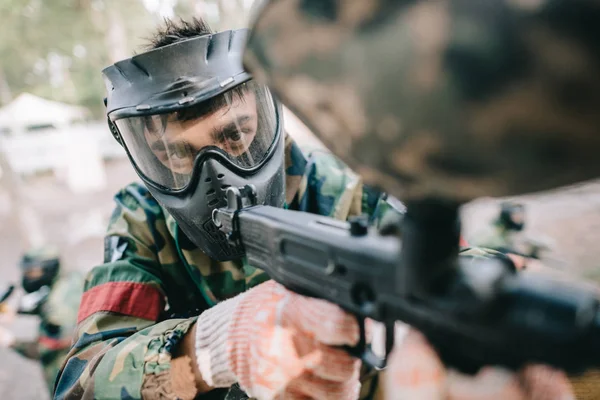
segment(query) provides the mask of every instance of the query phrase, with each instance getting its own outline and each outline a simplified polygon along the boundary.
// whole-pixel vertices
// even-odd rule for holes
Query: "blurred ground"
[[[4,349],[0,349],[0,360],[2,360],[2,366],[0,369],[0,399],[23,399],[28,400],[30,399],[43,400],[50,399],[43,378],[42,373],[35,361],[26,359],[11,351]]]
[[[65,268],[86,271],[101,262],[103,249],[102,236],[107,221],[112,211],[112,197],[116,191],[137,178],[126,158],[106,163],[107,187],[98,192],[76,195],[70,193],[66,187],[57,184],[52,176],[43,176],[28,180],[24,192],[24,201],[31,205],[38,214],[44,235],[61,249]],[[519,198],[527,205],[527,235],[544,236],[554,243],[552,257],[560,260],[561,268],[570,274],[594,279],[600,282],[600,271],[596,261],[600,255],[600,246],[596,245],[600,232],[600,183],[595,182],[568,189]],[[37,364],[5,350],[0,350],[0,398],[45,399],[45,390]],[[18,271],[16,265],[23,249],[15,227],[8,224],[11,208],[6,195],[0,190],[0,282],[0,288],[11,282],[18,283]],[[467,239],[496,217],[498,200],[493,199],[480,199],[463,208],[463,229]],[[320,146],[319,142],[304,130],[293,116],[287,115],[288,130],[304,146]],[[21,337],[35,338],[36,320],[31,318],[20,318],[10,328]]]

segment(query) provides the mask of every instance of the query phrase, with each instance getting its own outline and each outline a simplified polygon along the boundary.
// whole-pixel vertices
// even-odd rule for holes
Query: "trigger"
[[[356,346],[345,346],[346,351],[352,356],[359,358],[363,363],[372,368],[381,369],[385,368],[387,362],[387,358],[394,344],[394,324],[385,324],[385,353],[383,357],[376,354],[373,350],[371,344],[367,343],[366,332],[366,322],[364,318],[357,317],[357,321],[359,326],[359,333],[360,335],[359,340]]]

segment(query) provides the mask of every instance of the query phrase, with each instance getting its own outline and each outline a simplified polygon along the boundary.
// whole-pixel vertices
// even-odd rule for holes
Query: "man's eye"
[[[239,141],[241,138],[242,134],[240,131],[234,130],[236,131],[229,131],[224,133],[224,139],[230,141]]]
[[[169,153],[170,157],[175,158],[183,159],[188,157],[189,153],[188,147],[184,145],[178,145],[176,146],[171,146],[169,149]]]
[[[244,128],[240,130],[231,131],[227,132],[224,133],[224,139],[228,140],[229,141],[240,141],[245,134],[250,134],[252,130],[248,128]]]

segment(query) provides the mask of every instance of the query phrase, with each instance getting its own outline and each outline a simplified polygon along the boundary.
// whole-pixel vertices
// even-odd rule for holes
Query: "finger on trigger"
[[[291,324],[308,335],[313,337],[320,342],[331,345],[355,345],[359,339],[359,329],[356,317],[344,311],[336,305],[323,300],[308,298],[294,294],[290,298],[285,313],[287,318],[284,318],[284,323]]]
[[[360,389],[359,372],[357,371],[351,378],[344,382],[336,382],[323,379],[307,372],[294,380],[289,386],[289,390],[307,395],[312,399],[325,400],[357,400]]]
[[[345,351],[341,349],[337,349],[323,344],[318,344],[318,348],[316,351],[319,356],[306,363],[306,369],[319,378],[336,382],[342,382],[347,381],[357,374],[360,370],[360,361],[350,355]]]

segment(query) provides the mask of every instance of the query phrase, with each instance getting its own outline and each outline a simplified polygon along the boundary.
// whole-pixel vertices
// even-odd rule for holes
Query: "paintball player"
[[[511,254],[514,259],[518,259],[524,269],[528,259],[540,260],[542,256],[550,247],[547,240],[543,240],[540,238],[532,238],[523,235],[525,224],[525,206],[520,203],[506,201],[501,203],[499,216],[487,227],[473,236],[471,243],[476,246],[484,248],[496,250],[506,254]],[[552,262],[552,260],[544,257],[544,262]]]
[[[77,312],[82,293],[84,279],[78,272],[60,273],[60,259],[57,251],[51,247],[39,247],[31,250],[24,254],[20,263],[22,275],[22,288],[28,294],[21,299],[21,304],[15,313],[35,315],[40,317],[39,334],[35,343],[23,342],[19,341],[8,332],[4,330],[2,345],[8,347],[29,358],[39,360],[42,366],[44,376],[49,392],[52,393],[57,375],[71,346],[76,320]],[[14,311],[8,309],[3,312],[10,313]]]
[[[525,208],[523,204],[511,202],[502,202],[500,206],[500,212],[498,216],[485,231],[480,232],[474,236],[472,242],[477,246],[494,249],[501,251],[507,251],[511,249],[516,249],[519,234],[524,230],[525,224]]]
[[[246,38],[246,29],[212,33],[207,25],[197,20],[170,22],[158,31],[147,51],[103,70],[107,89],[107,112],[112,133],[121,142],[144,185],[131,184],[115,195],[116,207],[105,238],[105,264],[95,268],[87,277],[78,316],[77,339],[59,377],[54,398],[147,399],[237,398],[242,392],[233,384],[238,383],[245,391],[260,398],[357,398],[359,389],[359,361],[328,345],[353,344],[359,337],[355,319],[330,303],[297,295],[272,282],[265,273],[249,265],[212,223],[212,210],[225,205],[225,188],[254,184],[260,203],[319,214],[344,220],[353,215],[369,214],[374,220],[382,209],[393,210],[378,194],[363,187],[361,179],[330,154],[320,151],[304,155],[284,130],[281,108],[265,87],[254,82],[240,64]]]
[[[240,64],[246,33],[243,29],[212,34],[202,20],[178,23],[169,22],[156,35],[148,51],[103,70],[107,86],[107,111],[113,133],[123,146],[145,186],[131,184],[115,196],[117,204],[106,235],[105,264],[94,269],[87,279],[78,317],[78,337],[58,381],[54,398],[138,399],[245,398],[241,390],[258,399],[284,398],[353,399],[360,397],[359,361],[334,346],[356,343],[359,334],[356,320],[331,303],[299,296],[268,280],[264,273],[247,264],[238,248],[232,247],[211,222],[212,210],[225,204],[223,196],[226,187],[253,184],[262,203],[344,219],[364,212],[377,219],[380,196],[363,188],[360,178],[329,154],[320,152],[304,155],[283,130],[279,106],[266,88],[254,82]],[[364,381],[362,398],[372,386]]]

